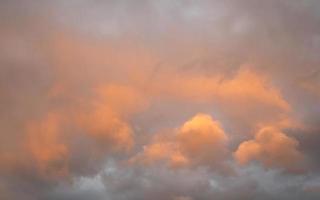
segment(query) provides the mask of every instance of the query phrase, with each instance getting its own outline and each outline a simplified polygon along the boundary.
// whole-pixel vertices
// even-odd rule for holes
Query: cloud
[[[272,84],[269,77],[258,72],[251,66],[244,65],[230,74],[224,73],[215,73],[208,75],[202,73],[190,71],[184,71],[164,70],[157,72],[151,82],[147,87],[146,91],[150,96],[173,101],[184,102],[194,106],[201,105],[210,105],[207,109],[211,109],[220,114],[225,121],[229,129],[240,135],[244,135],[252,133],[257,127],[269,125],[275,125],[285,127],[291,126],[298,123],[290,116],[292,112],[292,108],[290,104],[283,96],[281,91]],[[179,72],[179,76],[175,75]]]
[[[60,116],[52,113],[50,113],[41,121],[28,124],[27,137],[27,150],[29,150],[32,158],[34,158],[39,174],[44,177],[49,179],[52,178],[62,178],[68,176],[69,174],[68,164],[69,156],[68,148],[64,142],[62,137],[63,133],[61,129],[61,120],[62,120]]]
[[[173,170],[163,166],[142,167],[137,167],[118,165],[108,165],[106,169],[102,174],[102,181],[105,185],[105,197],[113,199],[147,199],[151,198],[158,199],[172,199],[180,197],[187,197],[193,199],[201,199],[208,200],[214,197],[219,200],[225,200],[246,199],[250,198],[255,199],[278,199],[280,197],[284,199],[290,198],[293,192],[295,195],[292,199],[297,199],[305,197],[308,199],[317,199],[309,195],[304,192],[302,187],[307,177],[300,175],[294,176],[288,175],[284,176],[280,171],[269,170],[267,171],[257,166],[253,166],[237,170],[237,176],[220,176],[200,168],[194,169]]]
[[[179,128],[174,131],[172,131],[170,135],[157,135],[154,140],[148,145],[143,147],[143,151],[131,159],[131,162],[135,162],[142,163],[147,165],[164,162],[171,167],[182,167],[205,166],[217,171],[223,171],[228,169],[227,165],[225,163],[228,152],[227,146],[228,138],[226,134],[218,122],[213,120],[210,115],[199,113],[187,121]]]
[[[218,164],[219,166],[219,162],[224,159],[228,152],[227,148],[227,144],[228,138],[226,134],[219,123],[219,122],[213,120],[210,115],[202,114],[198,114],[191,119],[183,124],[181,128],[179,128],[177,135],[177,142],[183,154],[187,155],[190,158],[196,163],[203,163],[214,166]]]
[[[222,103],[225,102],[236,107],[236,106],[232,104],[247,106],[250,103],[264,105],[267,107],[274,108],[285,111],[290,111],[290,104],[284,99],[281,94],[270,82],[267,77],[256,72],[249,66],[241,66],[233,75],[229,76],[217,73],[213,75],[183,73],[179,76],[175,76],[176,72],[172,70],[162,72],[158,72],[151,86],[151,92],[156,92],[163,95],[168,95],[171,97],[184,98],[190,101],[210,102],[210,101]],[[235,102],[234,97],[238,100]],[[172,87],[168,87],[169,84]]]
[[[251,161],[256,160],[260,162],[265,166],[269,168],[275,167],[278,168],[282,168],[286,170],[294,172],[295,171],[299,172],[302,168],[303,157],[302,153],[298,149],[299,144],[297,140],[288,136],[280,130],[274,127],[265,127],[260,130],[256,134],[254,139],[242,142],[234,154],[235,157],[238,162],[243,165],[248,163]]]
[[[99,172],[103,167],[105,162],[112,157],[124,155],[132,149],[134,144],[134,131],[129,121],[132,114],[145,108],[145,99],[136,91],[130,87],[124,85],[108,84],[92,90],[92,96],[78,96],[80,101],[75,102],[69,109],[59,104],[58,109],[50,109],[37,117],[32,117],[23,121],[20,140],[16,141],[11,149],[1,149],[0,159],[3,164],[0,169],[0,174],[5,174],[9,177],[4,180],[8,183],[20,179],[31,182],[26,186],[26,190],[33,190],[39,183],[46,189],[34,195],[39,197],[48,189],[61,182],[73,183],[76,177],[93,175]],[[66,97],[66,93],[62,90],[49,98],[57,99]],[[16,183],[12,185],[15,187]]]
[[[320,93],[319,94],[320,84],[320,71],[316,71],[311,74],[303,78],[302,80],[298,81],[301,88],[302,88],[308,92],[309,93],[315,96],[315,97],[319,97]]]
[[[174,197],[173,200],[192,200],[192,198],[187,196],[176,196],[178,197]]]
[[[317,188],[319,165],[319,67],[320,3],[316,0],[255,1],[251,0],[211,1],[148,1],[67,1],[1,0],[0,5],[0,96],[0,199],[62,199],[212,199],[318,199]],[[89,179],[102,176],[99,190],[77,188],[83,179]],[[235,164],[230,154],[233,150],[240,165]],[[309,173],[282,173],[303,170]],[[230,174],[229,167],[236,173]],[[92,189],[96,183],[90,182]]]
[[[131,126],[128,122],[128,118],[137,111],[141,111],[147,107],[147,102],[140,92],[129,86],[110,84],[97,89],[98,97],[92,101],[92,108],[87,112],[77,112],[76,117],[78,126],[83,128],[89,137],[95,138],[96,141],[110,150],[129,150],[133,147],[134,141],[134,132]]]
[[[181,167],[187,165],[189,162],[188,158],[183,155],[179,150],[178,146],[174,142],[166,141],[161,142],[161,141],[156,142],[146,146],[144,146],[143,151],[143,152],[132,159],[131,158],[130,162],[138,162],[142,163],[146,165],[152,165],[156,163],[160,163],[163,162],[167,163],[170,167]]]

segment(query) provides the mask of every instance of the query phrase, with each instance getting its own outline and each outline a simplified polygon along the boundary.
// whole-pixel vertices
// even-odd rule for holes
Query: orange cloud
[[[148,145],[143,148],[143,153],[132,159],[131,161],[135,162],[137,161],[142,163],[146,165],[151,165],[155,163],[159,163],[164,162],[169,165],[169,166],[174,168],[177,167],[181,167],[187,165],[189,162],[188,158],[183,155],[179,150],[178,146],[173,142],[169,141],[165,141],[161,142],[159,141],[152,144]]]
[[[77,152],[74,151],[73,140],[77,141],[80,137],[88,141],[86,148],[95,158],[84,158],[98,161],[104,159],[107,154],[128,151],[134,146],[134,135],[133,130],[129,122],[129,116],[143,109],[148,105],[146,100],[138,91],[131,87],[123,85],[109,84],[95,90],[92,99],[88,98],[84,98],[79,101],[85,104],[77,104],[73,105],[72,109],[58,109],[54,112],[48,112],[41,120],[29,120],[27,123],[26,137],[24,141],[25,150],[34,162],[36,170],[41,177],[51,179],[68,178],[73,163],[77,156]],[[13,163],[24,162],[12,158],[11,154],[1,154],[0,156]],[[63,95],[66,93],[58,94],[56,95]]]
[[[220,166],[228,152],[226,146],[228,139],[222,128],[220,127],[219,123],[213,120],[210,115],[202,114],[198,114],[186,122],[169,137],[157,137],[154,142],[144,147],[143,152],[134,157],[131,161],[147,164],[151,164],[159,162],[164,162],[171,166],[176,167],[204,165],[211,167],[215,167]]]
[[[242,67],[234,76],[229,78],[221,74],[216,74],[213,76],[206,76],[199,74],[192,74],[183,73],[179,76],[175,76],[176,72],[172,71],[161,73],[156,76],[153,85],[149,86],[153,89],[152,91],[161,94],[169,95],[175,97],[188,98],[187,100],[199,101],[200,102],[215,101],[233,103],[245,105],[248,103],[258,103],[275,107],[285,111],[290,111],[290,105],[282,98],[281,93],[270,84],[265,76],[258,74],[246,67]]]
[[[112,144],[110,149],[117,150],[128,150],[132,147],[134,142],[133,135],[133,131],[130,125],[127,121],[128,117],[133,114],[144,109],[148,106],[148,103],[140,92],[131,87],[123,85],[108,84],[108,85],[97,88],[97,96],[92,103],[92,107],[89,112],[85,112],[78,116],[79,122],[79,126],[83,127],[89,135],[105,146],[105,144]]]
[[[226,146],[228,139],[225,133],[218,122],[213,120],[210,115],[202,114],[198,114],[185,123],[183,125],[178,131],[176,138],[179,147],[182,153],[191,158],[195,163],[199,163],[212,164],[217,161],[219,162],[225,156],[227,151]]]
[[[53,113],[49,113],[47,117],[41,121],[37,122],[33,122],[28,125],[27,143],[27,147],[36,163],[41,175],[48,178],[59,177],[64,177],[68,175],[68,162],[69,156],[68,147],[64,143],[62,139],[63,132],[61,132],[61,116]]]
[[[193,200],[193,198],[188,196],[175,196],[175,198],[174,196],[172,200]]]
[[[157,73],[148,86],[146,91],[149,95],[162,98],[168,98],[192,104],[209,104],[221,113],[236,127],[246,127],[245,132],[252,132],[246,128],[254,129],[261,126],[278,124],[280,126],[286,126],[293,122],[289,117],[292,109],[289,103],[283,97],[280,91],[272,85],[267,76],[258,73],[246,66],[244,66],[232,76],[227,76],[221,73],[205,76],[204,74],[196,73],[177,72],[169,70]]]
[[[242,165],[246,164],[254,160],[260,161],[264,166],[268,167],[272,167],[283,168],[290,171],[298,170],[301,165],[301,161],[303,160],[303,156],[297,149],[299,144],[297,140],[286,135],[280,130],[274,127],[265,127],[258,132],[253,140],[246,141],[240,144],[238,148],[234,154],[235,159]]]
[[[265,77],[257,74],[253,72],[248,69],[241,69],[233,79],[222,81],[218,91],[218,96],[220,96],[222,100],[226,100],[233,101],[236,99],[237,104],[256,102],[266,105],[273,106],[285,111],[289,111],[290,107],[288,103],[283,99],[279,91],[270,85]]]
[[[198,71],[186,70],[177,66],[182,65],[181,61],[173,56],[169,59],[160,53],[152,51],[143,45],[137,44],[130,39],[115,43],[110,40],[102,41],[97,41],[91,38],[76,37],[67,32],[62,32],[49,37],[49,42],[46,50],[50,56],[54,65],[57,66],[57,74],[61,82],[66,82],[70,84],[74,84],[78,89],[86,85],[107,81],[108,86],[98,89],[102,96],[107,96],[106,101],[112,105],[113,109],[126,114],[131,109],[136,109],[137,104],[134,103],[130,104],[127,99],[132,102],[141,102],[135,93],[143,94],[144,98],[156,99],[161,98],[169,98],[180,101],[196,104],[207,103],[211,104],[223,114],[227,116],[229,120],[244,126],[250,127],[260,125],[267,125],[288,120],[287,114],[291,109],[290,105],[283,97],[281,93],[270,81],[268,77],[254,70],[255,67],[242,66],[234,74],[229,76],[222,73],[223,69],[217,73],[202,73]],[[61,87],[53,88],[52,95],[61,92]],[[125,83],[124,87],[113,83],[120,82]],[[114,95],[120,97],[107,100]],[[122,103],[123,99],[127,102]]]
[[[133,145],[133,131],[130,125],[126,122],[120,117],[114,111],[107,107],[98,107],[91,112],[80,117],[79,124],[86,132],[88,136],[93,139],[104,148],[108,148],[110,150],[129,150]]]
[[[148,105],[148,101],[147,101],[145,96],[140,91],[133,87],[125,85],[115,84],[107,84],[106,86],[102,86],[97,89],[98,97],[96,101],[97,106],[107,106],[111,108],[121,115],[127,116],[131,114],[145,109]]]

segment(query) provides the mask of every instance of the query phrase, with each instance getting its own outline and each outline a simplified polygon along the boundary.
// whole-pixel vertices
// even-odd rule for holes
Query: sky
[[[9,200],[199,200],[318,200],[320,196],[320,0],[225,0],[93,0],[41,0],[0,0],[0,200]]]

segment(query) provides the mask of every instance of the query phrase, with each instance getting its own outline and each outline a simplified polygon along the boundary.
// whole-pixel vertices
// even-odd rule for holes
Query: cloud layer
[[[214,198],[223,200],[242,199],[301,199],[314,200],[320,197],[319,168],[320,120],[320,59],[318,55],[320,48],[320,3],[316,0],[255,1],[251,0],[212,1],[162,1],[144,0],[134,1],[122,0],[94,1],[28,1],[2,0],[0,6],[0,200],[24,199],[28,200],[105,199],[111,200],[144,199],[192,200]]]

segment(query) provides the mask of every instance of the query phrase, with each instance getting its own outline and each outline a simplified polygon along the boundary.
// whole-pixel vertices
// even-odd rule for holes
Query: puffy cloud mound
[[[177,138],[177,142],[180,149],[183,154],[190,158],[196,163],[204,163],[210,165],[216,165],[224,159],[228,151],[226,146],[228,139],[226,134],[219,123],[213,120],[210,115],[202,114],[198,114],[188,121],[184,123],[182,127],[178,129]]]
[[[283,168],[290,171],[301,170],[303,158],[302,154],[299,152],[298,147],[299,144],[297,140],[293,138],[288,136],[280,130],[274,127],[264,127],[256,134],[254,139],[242,142],[234,154],[235,157],[238,162],[243,165],[248,163],[254,160],[260,161],[264,166],[269,167]]]
[[[172,167],[183,167],[202,166],[206,166],[219,171],[223,171],[225,166],[226,157],[228,154],[227,144],[228,138],[226,134],[217,121],[213,120],[211,116],[206,114],[196,114],[194,117],[187,121],[179,128],[174,131],[172,131],[170,135],[162,136],[157,135],[152,143],[144,147],[143,151],[134,157],[133,157],[131,161],[147,164],[152,164],[160,162],[164,162]]]

